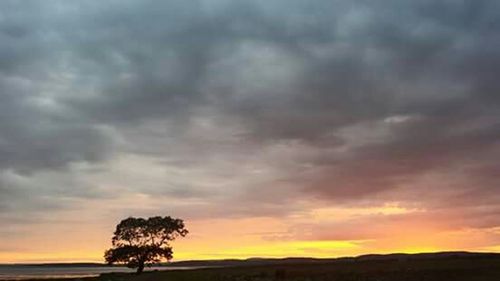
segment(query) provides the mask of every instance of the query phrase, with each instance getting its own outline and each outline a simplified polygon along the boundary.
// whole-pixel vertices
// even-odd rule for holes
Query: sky
[[[111,235],[118,221],[127,217],[171,216],[184,219],[190,235],[173,243],[175,260],[291,256],[334,257],[371,253],[416,252],[459,250],[500,252],[500,1],[490,0],[343,0],[242,0],[94,1],[0,1],[0,263],[63,261],[103,261],[103,251],[111,246]]]

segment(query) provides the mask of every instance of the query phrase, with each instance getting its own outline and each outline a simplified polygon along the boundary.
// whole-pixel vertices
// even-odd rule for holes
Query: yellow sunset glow
[[[187,237],[173,242],[174,252],[174,260],[213,259],[265,257],[275,258],[284,257],[310,257],[325,258],[360,255],[367,253],[391,253],[395,252],[412,253],[453,250],[490,251],[499,251],[498,245],[488,245],[491,234],[497,233],[498,229],[480,230],[448,230],[444,224],[438,227],[429,220],[385,222],[380,225],[375,221],[371,221],[372,225],[358,225],[352,234],[350,229],[337,228],[336,222],[344,222],[351,218],[370,218],[374,215],[378,219],[419,212],[392,205],[385,205],[378,208],[317,208],[308,213],[304,213],[285,220],[277,218],[258,217],[253,218],[216,219],[186,221],[190,233]],[[93,228],[89,225],[67,227],[61,225],[50,232],[41,234],[37,240],[18,238],[17,243],[31,246],[25,251],[5,251],[0,254],[0,262],[64,262],[81,261],[102,262],[103,251],[110,246],[112,226]],[[319,222],[325,225],[332,224],[332,229],[318,229],[318,232],[325,232],[324,237],[314,238],[307,228],[309,222]],[[349,239],[345,238],[328,239],[329,234],[344,236],[343,232],[356,237],[358,232],[360,238]],[[73,230],[73,236],[51,239],[53,233],[66,232]],[[304,227],[296,229],[295,225],[304,225]]]

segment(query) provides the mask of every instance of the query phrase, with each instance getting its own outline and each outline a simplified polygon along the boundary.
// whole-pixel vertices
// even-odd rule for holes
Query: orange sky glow
[[[377,222],[373,217],[388,217],[422,211],[405,209],[392,204],[378,208],[319,208],[307,213],[285,219],[267,218],[221,219],[210,219],[186,221],[190,234],[185,238],[173,242],[174,250],[174,260],[213,259],[264,257],[270,258],[293,257],[309,257],[326,258],[361,255],[368,253],[412,253],[462,250],[492,252],[497,252],[500,245],[495,244],[494,237],[500,233],[498,228],[482,230],[450,228],[441,222],[437,225],[429,218],[422,221],[397,222],[373,227]],[[81,223],[62,224],[47,230],[41,226],[25,229],[33,232],[30,238],[17,237],[11,240],[18,245],[26,245],[26,249],[0,253],[0,263],[83,262],[102,262],[103,250],[110,246],[112,225],[101,225],[97,228],[91,221],[87,224]],[[314,237],[315,229],[310,229],[313,224],[329,224],[335,222],[345,222],[368,218],[366,223],[352,239],[347,236],[342,238]],[[372,237],[368,236],[364,237],[367,228],[370,232],[377,228]],[[342,228],[337,230],[333,228],[330,233],[343,232]],[[60,232],[64,235],[56,238]]]

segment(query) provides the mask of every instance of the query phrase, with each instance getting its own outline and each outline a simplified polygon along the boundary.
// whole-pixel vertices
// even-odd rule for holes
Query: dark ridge
[[[359,261],[409,260],[432,259],[461,258],[500,258],[500,253],[482,253],[474,252],[459,251],[455,252],[420,253],[416,254],[395,253],[391,254],[370,254],[353,257],[327,258],[294,257],[280,258],[261,258],[257,257],[245,259],[232,259],[210,260],[193,260],[172,262],[159,264],[158,266],[173,267],[221,267],[244,266],[277,265],[286,265],[301,264],[354,262]],[[110,265],[103,263],[41,263],[37,264],[34,263],[30,264],[0,264],[0,266],[39,266],[76,267],[108,267]],[[124,265],[111,265],[118,267]]]
[[[206,260],[195,260],[173,262],[161,265],[167,266],[182,267],[230,266],[247,266],[270,265],[283,265],[296,264],[319,263],[344,262],[366,261],[389,260],[408,260],[431,259],[462,258],[500,258],[500,253],[480,253],[460,251],[461,252],[445,252],[429,253],[407,254],[402,253],[386,254],[371,254],[354,257],[326,258],[291,257],[287,258],[260,258],[238,259]]]

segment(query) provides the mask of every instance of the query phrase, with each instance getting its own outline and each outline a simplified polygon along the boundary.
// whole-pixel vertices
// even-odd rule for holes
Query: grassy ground
[[[141,275],[127,274],[105,274],[95,278],[90,278],[85,281],[154,281],[158,280],[173,281],[238,281],[297,280],[366,281],[500,281],[500,258],[446,258],[448,259],[419,260],[358,261],[287,265],[246,266],[227,268],[211,268],[207,269],[147,272]]]

